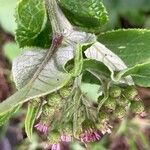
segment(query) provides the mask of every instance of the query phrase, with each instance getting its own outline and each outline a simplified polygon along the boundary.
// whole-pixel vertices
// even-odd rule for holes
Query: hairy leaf
[[[15,82],[17,86],[20,90],[10,97],[0,105],[0,115],[3,111],[4,112],[12,107],[27,101],[34,98],[46,95],[47,94],[51,93],[61,88],[62,87],[70,80],[71,76],[72,75],[67,72],[66,72],[64,67],[66,63],[70,60],[74,58],[74,55],[77,47],[77,43],[90,43],[94,41],[95,41],[95,36],[91,34],[88,34],[83,32],[75,31],[74,30],[62,41],[62,45],[57,50],[53,49],[53,44],[51,48],[47,50],[47,52],[44,50],[38,51],[32,50],[34,51],[27,51],[13,62],[13,68],[12,66],[13,75]],[[69,43],[72,42],[72,44]],[[81,38],[76,38],[79,37]]]
[[[150,30],[140,29],[131,29],[127,30],[118,30],[104,33],[99,35],[98,40],[98,41],[102,43],[113,52],[119,56],[125,63],[128,67],[132,67],[135,65],[143,63],[150,60],[150,43],[149,45],[150,37]]]
[[[123,61],[115,54],[112,52],[102,44],[98,42],[97,42],[94,44],[89,48],[85,51],[85,54],[87,58],[96,60],[101,62],[108,67],[111,72],[111,77],[114,81],[115,80],[114,76],[114,72],[116,71],[120,71],[125,69],[127,68]],[[131,78],[129,77],[127,77],[123,80],[128,84],[133,84],[133,82]]]
[[[17,106],[16,106],[10,109],[11,110],[6,110],[4,113],[0,114],[0,126],[4,125],[10,118],[11,117],[19,110],[21,106],[19,105]]]
[[[106,23],[107,19],[107,13],[105,9],[101,0],[88,0],[82,1],[84,0],[59,0],[60,2],[60,6],[61,6],[63,10],[66,15],[70,20],[72,22],[76,25],[82,26],[85,27],[89,27],[91,28],[98,27]]]
[[[126,70],[120,72],[118,75],[119,78],[123,76],[124,77],[128,75],[131,75],[136,85],[142,86],[145,87],[150,87],[150,68],[149,70],[150,66],[150,62],[146,62],[146,63],[135,65],[134,67],[126,69]]]
[[[46,19],[47,19],[46,15],[46,11],[44,1],[42,0],[23,0],[19,2],[17,7],[16,14],[17,27],[16,34],[16,39],[21,47],[30,46],[33,42],[33,46],[35,42],[45,27],[46,23]]]
[[[30,140],[30,142],[33,138],[32,139],[33,127],[34,123],[39,111],[40,105],[40,103],[39,103],[35,100],[33,101],[30,103],[29,102],[28,109],[25,121],[25,130],[27,135]]]

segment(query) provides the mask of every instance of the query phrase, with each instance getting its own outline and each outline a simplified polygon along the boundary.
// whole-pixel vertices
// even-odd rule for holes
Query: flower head
[[[40,122],[34,126],[37,130],[44,133],[45,134],[49,133],[48,132],[48,126],[45,124]]]
[[[86,130],[85,132],[80,135],[80,138],[81,142],[87,142],[85,143],[98,141],[100,140],[102,136],[100,132],[95,130],[96,131],[92,130]]]
[[[69,135],[61,135],[61,141],[64,142],[71,142],[72,141],[72,137]]]
[[[60,149],[60,144],[59,143],[57,144],[52,144],[51,149],[52,150],[60,150],[61,148]]]

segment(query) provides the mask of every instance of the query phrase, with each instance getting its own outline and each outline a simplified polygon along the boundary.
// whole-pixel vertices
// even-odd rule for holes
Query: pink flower
[[[87,130],[85,132],[80,135],[80,138],[81,142],[92,142],[99,141],[101,138],[101,133],[99,131]]]
[[[48,130],[48,126],[45,124],[39,122],[39,123],[34,126],[37,130],[44,133],[45,134],[47,134]]]
[[[68,135],[61,135],[61,141],[64,142],[71,142],[72,141],[72,137]]]
[[[59,143],[57,144],[52,144],[51,149],[52,150],[60,150],[60,144]]]

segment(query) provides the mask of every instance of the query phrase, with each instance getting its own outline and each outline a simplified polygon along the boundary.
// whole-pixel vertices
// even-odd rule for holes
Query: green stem
[[[61,10],[58,5],[56,1],[57,0],[45,0],[46,7],[48,12],[50,22],[51,22],[53,33],[53,37],[56,37],[60,35],[64,35],[66,33],[71,30],[73,30],[73,27],[72,26]]]

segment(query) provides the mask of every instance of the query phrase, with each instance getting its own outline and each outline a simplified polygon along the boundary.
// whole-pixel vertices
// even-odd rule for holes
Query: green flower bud
[[[114,111],[116,107],[116,99],[109,97],[104,104],[104,107],[109,111]]]
[[[123,93],[124,93],[124,96],[128,99],[133,100],[135,97],[136,96],[138,95],[138,92],[134,86],[130,86],[126,88]]]
[[[116,98],[120,96],[121,94],[121,88],[118,86],[112,86],[111,88],[110,86],[110,90],[109,93],[112,98]]]
[[[99,122],[103,123],[109,121],[110,117],[109,114],[108,114],[105,112],[100,112],[99,115],[99,120],[98,118]]]
[[[48,138],[48,143],[51,144],[59,143],[60,141],[60,133],[55,131],[53,131],[49,133]]]
[[[48,106],[50,105],[45,104],[42,109],[42,114],[44,114],[44,115],[49,117],[54,115],[55,109],[55,108]]]
[[[131,104],[130,108],[132,112],[136,113],[137,114],[144,112],[144,105],[142,101],[132,101]]]
[[[120,106],[124,106],[124,107],[128,106],[129,102],[130,102],[127,98],[123,97],[121,97],[121,98],[117,100],[117,104]]]
[[[64,98],[67,98],[71,93],[71,88],[65,87],[59,90],[61,91],[59,91],[60,95]]]
[[[62,126],[60,126],[59,132],[65,134],[65,135],[69,135],[72,136],[73,134],[73,124],[72,123],[68,123]]]
[[[116,110],[114,112],[114,116],[119,119],[122,119],[126,114],[126,112],[125,107],[119,106],[117,106]]]
[[[57,93],[55,92],[51,94],[47,97],[47,103],[51,106],[56,108],[60,106],[61,100],[61,96]]]

